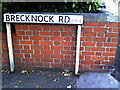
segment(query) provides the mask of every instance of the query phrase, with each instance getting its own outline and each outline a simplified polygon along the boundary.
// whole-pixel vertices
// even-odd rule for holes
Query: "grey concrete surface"
[[[118,88],[118,81],[111,76],[110,73],[106,72],[102,73],[104,72],[87,72],[82,74],[81,73],[80,78],[77,79],[77,88]]]
[[[67,88],[67,86],[72,86],[70,87],[75,88],[76,86],[75,87],[76,83],[76,80],[74,76],[72,75],[69,77],[64,77],[62,74],[62,72],[58,72],[46,71],[37,71],[39,72],[35,72],[27,74],[15,73],[14,74],[8,73],[2,73],[2,88]]]
[[[84,72],[80,74],[80,77],[75,77],[70,71],[70,77],[65,77],[62,72],[44,71],[37,71],[39,72],[34,72],[27,74],[23,74],[16,72],[14,74],[8,73],[2,73],[2,86],[3,90],[5,88],[82,88],[80,89],[85,88],[90,88],[88,89],[97,88],[120,88],[120,83],[109,74],[111,73],[105,72]]]

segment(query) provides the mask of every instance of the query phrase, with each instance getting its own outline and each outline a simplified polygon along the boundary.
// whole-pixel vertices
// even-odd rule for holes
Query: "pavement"
[[[111,76],[109,72],[86,72],[80,73],[80,75],[79,77],[75,77],[73,73],[74,72],[66,71],[39,71],[35,72],[21,71],[13,73],[13,74],[8,71],[4,71],[3,73],[2,71],[2,86],[3,90],[5,89],[3,88],[118,88],[120,84],[120,82],[119,82]]]

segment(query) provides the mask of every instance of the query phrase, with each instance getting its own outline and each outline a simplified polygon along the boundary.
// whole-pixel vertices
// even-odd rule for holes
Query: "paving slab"
[[[109,72],[85,72],[84,74],[83,72],[77,80],[77,88],[118,88],[118,84],[119,82],[111,76]]]

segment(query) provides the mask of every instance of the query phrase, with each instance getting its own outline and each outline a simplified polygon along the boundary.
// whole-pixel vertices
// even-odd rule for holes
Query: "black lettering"
[[[34,21],[32,20],[37,21],[37,16],[34,17],[32,14],[31,19],[31,21]]]
[[[21,15],[20,18],[21,21],[26,21],[21,18],[25,15]]]
[[[11,22],[12,20],[15,21],[15,16],[13,15],[11,15]]]
[[[9,15],[6,15],[6,21],[10,21],[10,19]]]
[[[68,16],[65,16],[65,18],[64,22],[67,23],[71,20],[70,19]]]
[[[63,16],[59,16],[59,22],[63,22]]]
[[[45,18],[49,16],[44,16],[44,21],[47,22],[48,22]]]
[[[55,22],[52,20],[54,16],[49,16],[49,22]]]
[[[31,21],[28,19],[30,15],[26,16],[28,15],[25,16],[26,20],[27,21]]]
[[[38,17],[38,21],[41,22],[43,21],[43,18],[40,14]]]
[[[21,21],[19,19],[19,15],[16,15],[16,21]]]

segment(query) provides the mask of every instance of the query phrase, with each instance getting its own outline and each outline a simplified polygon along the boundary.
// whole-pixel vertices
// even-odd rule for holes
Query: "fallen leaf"
[[[72,75],[65,73],[64,76],[66,77],[70,77]]]
[[[67,88],[72,88],[72,86],[70,85],[68,85]]]

